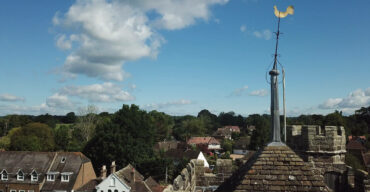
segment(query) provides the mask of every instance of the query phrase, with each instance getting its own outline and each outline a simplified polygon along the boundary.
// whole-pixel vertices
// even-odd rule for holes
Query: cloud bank
[[[343,98],[330,98],[323,103],[319,105],[320,110],[321,109],[333,109],[340,110],[346,113],[352,113],[357,109],[361,107],[369,106],[370,104],[370,87],[364,90],[362,89],[358,89],[348,94],[348,96]]]
[[[111,80],[122,81],[129,75],[122,68],[125,62],[139,59],[145,57],[156,57],[164,40],[158,31],[163,30],[178,30],[189,26],[195,24],[197,20],[208,20],[211,16],[210,7],[217,4],[221,5],[227,3],[228,0],[189,0],[185,1],[169,0],[158,0],[154,1],[150,0],[123,1],[113,0],[78,0],[69,9],[66,13],[62,14],[58,12],[53,19],[54,25],[62,30],[57,36],[56,46],[63,50],[67,50],[69,54],[65,60],[64,64],[59,71],[67,78],[73,78],[80,74],[105,80]]]
[[[0,94],[0,101],[9,102],[13,102],[22,101],[26,100],[22,97],[20,97],[13,95],[5,93],[4,94]]]

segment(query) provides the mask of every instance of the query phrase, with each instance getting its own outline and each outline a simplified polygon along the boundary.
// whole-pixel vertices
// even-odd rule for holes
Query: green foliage
[[[70,130],[69,126],[63,125],[62,125],[55,130],[54,134],[55,146],[56,150],[59,150],[68,151],[68,148],[71,141]]]
[[[119,165],[123,166],[130,163],[137,167],[138,169],[149,161],[150,161],[154,154],[152,149],[155,141],[155,129],[153,121],[151,117],[147,112],[140,110],[138,106],[134,105],[128,106],[123,104],[123,107],[113,115],[112,120],[105,120],[99,123],[96,128],[96,135],[88,142],[83,151],[92,161],[96,169],[104,164],[108,164],[115,159]]]
[[[219,123],[223,126],[230,125],[236,125],[240,127],[245,127],[245,118],[240,115],[236,115],[233,111],[225,113],[223,112],[222,112],[219,114],[218,119]]]
[[[203,122],[205,123],[206,133],[210,135],[215,131],[216,131],[219,126],[220,128],[220,125],[218,121],[218,117],[207,110],[205,108],[198,113],[197,118],[202,119]]]
[[[226,152],[230,152],[230,153],[232,152],[233,142],[231,140],[225,139],[222,141],[221,147],[222,145],[222,150],[223,148]]]
[[[270,118],[271,120],[270,116],[266,115],[263,115],[263,116],[256,114],[252,114],[254,115],[250,115],[247,119],[247,124],[250,125],[254,125],[256,128],[257,129],[253,132],[251,140],[251,146],[250,144],[251,149],[257,150],[257,149],[262,147],[266,145],[270,140],[270,136],[271,132],[270,127],[271,125]]]
[[[155,128],[156,130],[155,137],[156,135],[156,141],[161,141],[165,139],[169,139],[172,133],[172,132],[174,125],[174,121],[172,117],[162,112],[152,111],[148,114],[153,118]]]
[[[67,124],[71,124],[76,122],[77,120],[77,118],[74,112],[71,112],[67,113],[63,119],[63,122]]]
[[[181,121],[181,123],[176,125],[174,129],[174,133],[177,138],[183,141],[185,141],[191,137],[194,136],[201,136],[205,135],[206,129],[206,123],[203,118],[199,118],[191,117],[193,118],[188,118]]]
[[[55,126],[58,122],[58,121],[56,117],[51,115],[47,113],[45,115],[41,115],[37,116],[33,119],[34,122],[38,122],[40,123],[47,124],[49,127],[54,128],[55,128]]]
[[[220,158],[223,159],[230,159],[230,153],[231,152],[227,151],[226,152],[222,154]]]
[[[54,139],[53,135],[52,130],[48,125],[40,123],[30,123],[24,126],[23,126],[18,130],[14,132],[10,138],[10,148],[11,150],[22,151],[52,151],[54,148]]]
[[[359,159],[354,155],[350,153],[346,153],[345,162],[348,166],[350,166],[354,169],[366,170],[365,168]]]

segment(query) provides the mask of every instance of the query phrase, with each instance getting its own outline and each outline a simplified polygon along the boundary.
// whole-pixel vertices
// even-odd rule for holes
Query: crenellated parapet
[[[307,153],[337,154],[346,153],[346,140],[345,131],[342,126],[327,126],[323,127],[316,125],[293,125],[291,126],[287,126],[287,143],[293,150],[300,151],[304,151]]]
[[[327,126],[323,127],[316,125],[292,125],[287,127],[287,140],[286,144],[292,148],[304,161],[308,162],[321,172],[327,182],[326,184],[335,191],[343,191],[345,184],[347,168],[345,164],[346,144],[346,137],[344,127],[340,126]]]

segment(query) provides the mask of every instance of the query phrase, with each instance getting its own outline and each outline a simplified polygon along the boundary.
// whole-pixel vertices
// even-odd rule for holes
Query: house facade
[[[95,187],[96,192],[160,192],[163,190],[159,184],[155,180],[150,177],[145,180],[143,176],[130,164],[118,171],[115,171],[115,164],[113,161],[111,168],[114,167],[111,171],[111,173],[106,179],[103,175],[102,181]]]
[[[0,153],[0,192],[47,192],[51,191],[66,192],[70,192],[79,188],[91,180],[96,178],[96,176],[91,161],[80,152],[34,152],[12,151],[4,151]]]
[[[203,145],[207,147],[207,150],[219,150],[221,149],[221,145],[219,141],[213,137],[191,137],[187,142],[188,145],[195,146],[201,146]]]

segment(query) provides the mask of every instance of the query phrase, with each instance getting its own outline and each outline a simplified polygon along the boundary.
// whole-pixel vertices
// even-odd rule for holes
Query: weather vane
[[[280,32],[280,20],[281,18],[285,18],[288,14],[294,14],[294,10],[293,6],[289,6],[285,12],[282,12],[278,10],[276,6],[274,6],[274,12],[276,17],[278,17],[278,28],[276,33],[276,44],[274,58],[274,64],[272,69],[269,73],[271,77],[271,82],[270,80],[271,88],[271,109],[270,107],[271,113],[272,123],[271,127],[272,131],[271,143],[268,145],[281,145],[280,128],[280,117],[279,110],[278,87],[278,78],[279,72],[277,68],[278,44]],[[284,108],[284,129],[285,143],[286,141],[286,128],[285,105],[285,79],[284,68],[283,70],[283,86]]]

